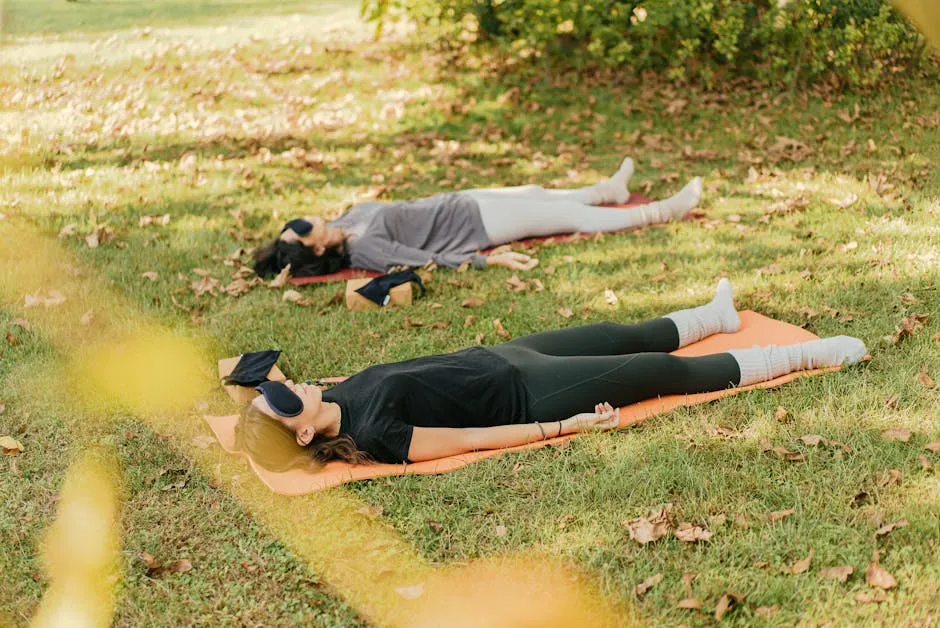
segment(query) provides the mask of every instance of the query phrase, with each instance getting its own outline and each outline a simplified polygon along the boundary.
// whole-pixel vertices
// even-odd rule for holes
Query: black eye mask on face
[[[277,350],[267,350],[263,351],[244,353],[231,373],[223,378],[223,383],[229,385],[256,386],[267,380],[267,375],[278,359],[281,352]]]
[[[286,223],[282,229],[282,233],[289,229],[293,230],[298,236],[304,236],[310,233],[313,227],[312,223],[302,218],[294,219]]]
[[[406,270],[398,272],[386,274],[375,278],[367,284],[356,290],[359,294],[382,307],[386,305],[390,299],[389,295],[389,291],[396,286],[409,282],[413,282],[417,284],[420,290],[419,298],[424,296],[426,290],[420,277],[414,270]]]
[[[299,396],[288,388],[283,382],[269,381],[259,385],[254,389],[261,393],[271,409],[279,416],[288,418],[298,416],[304,409],[303,403]]]

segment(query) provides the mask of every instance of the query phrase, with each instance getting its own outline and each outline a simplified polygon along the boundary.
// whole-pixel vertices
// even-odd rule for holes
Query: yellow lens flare
[[[115,468],[101,455],[85,453],[69,468],[61,494],[55,521],[48,531],[43,544],[42,553],[50,583],[31,625],[35,628],[87,628],[110,626],[115,602],[115,588],[120,577],[119,505]]]
[[[911,21],[925,36],[936,49],[940,52],[940,3],[936,0],[894,0],[895,6],[908,17]]]
[[[80,396],[89,406],[118,406],[130,409],[142,415],[189,407],[208,392],[214,381],[203,368],[205,361],[193,342],[158,329],[152,329],[85,348],[79,352],[73,363],[74,383]]]
[[[600,596],[597,588],[574,566],[531,557],[517,556],[481,560],[471,565],[445,569],[433,578],[423,590],[419,586],[404,590],[416,596],[414,619],[407,624],[420,628],[447,626],[451,628],[474,628],[479,625],[494,628],[567,628],[571,626],[634,626],[642,624],[630,607],[615,608]]]

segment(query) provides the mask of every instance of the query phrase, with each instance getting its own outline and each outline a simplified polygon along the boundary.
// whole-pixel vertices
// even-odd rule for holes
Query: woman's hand
[[[613,408],[608,402],[596,404],[594,413],[582,413],[569,418],[564,422],[569,424],[563,433],[569,433],[599,431],[605,431],[618,428],[620,420],[620,413],[619,408]]]
[[[486,256],[486,261],[488,266],[502,266],[510,269],[523,271],[530,270],[539,264],[539,260],[530,256],[521,253],[510,251],[494,254]]]

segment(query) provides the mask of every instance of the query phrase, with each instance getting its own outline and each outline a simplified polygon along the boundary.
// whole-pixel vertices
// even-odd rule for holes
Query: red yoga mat
[[[297,286],[312,284],[328,283],[360,278],[373,278],[381,275],[382,273],[368,270],[348,268],[331,274],[302,277],[293,277],[289,279],[290,283]],[[611,205],[608,207],[628,208],[649,203],[654,199],[641,194],[632,193],[627,203],[618,205]],[[521,240],[519,244],[528,245],[540,243],[556,238],[558,234],[554,235],[532,238]],[[580,234],[577,239],[585,239],[595,234]]]

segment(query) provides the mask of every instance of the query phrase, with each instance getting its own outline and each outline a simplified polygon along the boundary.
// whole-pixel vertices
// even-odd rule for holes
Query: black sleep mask
[[[404,270],[379,276],[355,291],[359,294],[382,307],[386,305],[390,299],[389,295],[389,291],[396,286],[409,282],[413,282],[417,284],[420,290],[419,298],[425,296],[426,290],[420,277],[414,270]]]
[[[313,226],[310,222],[301,218],[293,219],[287,222],[282,229],[281,233],[283,233],[289,229],[293,230],[298,236],[305,236],[312,230]]]
[[[223,378],[223,383],[227,385],[256,386],[267,380],[267,375],[278,359],[281,352],[277,350],[265,350],[261,351],[246,353],[242,355],[232,372]]]
[[[256,386],[255,390],[261,393],[271,409],[277,414],[282,417],[294,417],[300,414],[304,408],[303,403],[299,396],[291,390],[282,382],[269,381]]]

